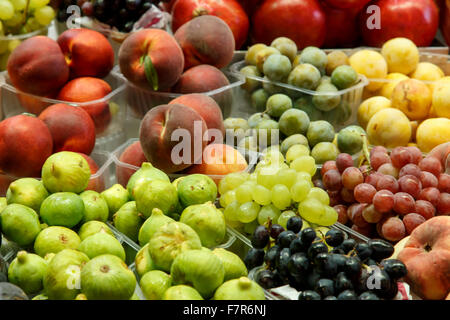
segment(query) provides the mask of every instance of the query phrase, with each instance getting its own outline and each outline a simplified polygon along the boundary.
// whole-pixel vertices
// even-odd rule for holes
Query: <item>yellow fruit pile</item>
[[[430,62],[419,62],[419,50],[413,42],[405,38],[396,38],[390,40],[383,45],[380,53],[374,50],[368,49],[361,50],[353,54],[349,60],[350,64],[357,72],[365,75],[370,81],[365,93],[368,98],[360,106],[358,110],[358,122],[367,132],[369,140],[373,144],[392,148],[397,146],[416,145],[426,153],[439,144],[450,141],[450,76],[446,76],[440,67]]]

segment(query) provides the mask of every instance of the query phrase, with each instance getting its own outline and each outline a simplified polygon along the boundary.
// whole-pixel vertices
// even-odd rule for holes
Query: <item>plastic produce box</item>
[[[127,116],[140,119],[152,108],[159,105],[167,104],[172,100],[184,94],[178,93],[162,92],[146,90],[138,87],[127,80],[122,74],[119,67],[117,65],[112,72],[114,76],[126,82],[125,97],[127,105],[129,108],[129,113]],[[245,83],[245,79],[241,75],[222,70],[228,79],[230,84],[226,86],[210,91],[201,93],[214,99],[218,103],[222,110],[223,117],[226,118],[231,116],[232,106],[240,103],[239,96],[236,92],[243,83]]]
[[[136,138],[130,139],[129,140],[112,152],[112,157],[115,164],[116,169],[116,177],[118,176],[117,174],[118,170],[126,170],[128,175],[130,176],[138,170],[139,170],[139,167],[123,162],[119,160],[120,156],[127,147],[136,142],[140,140]],[[248,165],[244,172],[252,172],[257,161],[258,157],[258,153],[245,150],[238,149],[245,157],[247,161]],[[178,178],[188,175],[184,173],[172,173],[168,175],[171,181],[172,181]],[[216,181],[222,179],[226,175],[207,175],[212,179]],[[120,180],[118,183],[122,183]]]
[[[103,151],[94,149],[90,156],[96,163],[99,168],[97,172],[90,177],[89,184],[95,191],[100,192],[108,188],[113,184],[115,176],[114,175],[114,161],[110,153]],[[0,196],[3,197],[5,196],[10,183],[20,178],[13,177],[4,173],[0,173]]]
[[[26,112],[34,114],[38,114],[47,107],[54,104],[62,103],[73,106],[80,107],[90,106],[94,104],[108,104],[111,115],[111,120],[104,131],[97,134],[95,148],[98,150],[112,151],[126,140],[124,128],[124,119],[126,105],[124,99],[124,92],[126,85],[119,79],[110,74],[103,79],[111,86],[112,92],[100,99],[81,103],[64,101],[37,96],[19,91],[11,83],[7,71],[0,72],[0,119],[11,117]]]
[[[246,75],[247,78],[257,81],[262,85],[269,85],[273,91],[279,93],[284,93],[291,97],[294,101],[300,98],[312,98],[315,96],[339,97],[340,101],[339,105],[334,109],[327,112],[323,112],[325,120],[329,121],[335,128],[342,128],[348,125],[356,123],[357,111],[362,99],[363,89],[368,84],[367,77],[360,75],[357,83],[349,88],[335,92],[318,92],[301,88],[280,82],[270,81],[261,77]],[[255,113],[265,111],[257,109],[251,105],[251,98],[248,92],[241,88],[240,95],[245,97],[240,101],[245,101],[245,104],[235,105],[233,111],[234,116],[246,118]],[[247,65],[244,60],[233,63],[230,67],[230,72],[235,75],[241,75],[240,70]]]
[[[0,71],[6,70],[6,66],[7,60],[11,52],[8,46],[13,46],[13,48],[21,42],[29,38],[39,35],[47,35],[49,29],[50,25],[26,34],[8,35],[0,35]]]
[[[264,290],[267,292],[266,295],[270,295],[274,300],[296,300],[298,296],[299,292],[293,288],[288,285],[284,285],[284,286],[267,290]],[[358,233],[344,225],[340,223],[336,223],[330,227],[343,231],[345,234],[345,238],[350,238],[354,239],[357,243],[368,242],[370,239]],[[409,290],[409,286],[403,282],[399,282],[399,293],[395,300],[415,300],[419,299],[414,293]],[[236,237],[241,242],[245,244],[247,252],[252,246],[251,241],[244,235],[238,231],[232,228],[229,228],[230,230]],[[263,265],[250,270],[249,275],[249,279],[255,280],[257,273],[261,270],[263,270]]]

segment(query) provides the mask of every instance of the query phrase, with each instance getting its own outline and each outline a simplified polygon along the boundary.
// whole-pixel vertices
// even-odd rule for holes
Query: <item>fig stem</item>
[[[145,56],[144,61],[144,69],[146,78],[148,82],[153,88],[154,92],[158,90],[158,75],[154,66],[149,56]]]

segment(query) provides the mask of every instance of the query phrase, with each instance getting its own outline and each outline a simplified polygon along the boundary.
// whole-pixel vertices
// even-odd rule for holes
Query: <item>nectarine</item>
[[[91,174],[88,185],[85,190],[92,190],[100,193],[101,192],[105,190],[105,183],[103,180],[102,176],[99,176],[95,178],[93,178],[93,174],[94,175],[98,172],[99,168],[96,162],[89,156],[83,153],[77,152],[87,161],[90,168]]]
[[[139,141],[136,141],[129,146],[123,151],[118,160],[124,163],[138,167],[141,167],[142,163],[148,161],[144,154],[141,145]],[[116,175],[118,183],[125,187],[126,187],[129,179],[135,172],[134,170],[121,166],[116,166]]]

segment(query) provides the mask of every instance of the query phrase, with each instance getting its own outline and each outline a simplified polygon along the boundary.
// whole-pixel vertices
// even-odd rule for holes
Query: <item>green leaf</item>
[[[155,69],[150,57],[149,56],[145,56],[144,61],[144,65],[145,75],[148,82],[153,88],[154,92],[158,90],[158,75],[156,69]]]

